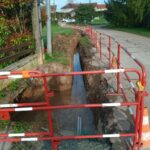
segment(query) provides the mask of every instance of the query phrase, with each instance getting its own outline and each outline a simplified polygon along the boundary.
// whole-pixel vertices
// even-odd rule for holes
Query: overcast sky
[[[67,3],[68,3],[68,0],[55,0],[55,2],[56,6],[57,4],[57,9],[59,9]],[[90,1],[88,0],[74,0],[74,2],[79,3],[86,3]],[[103,3],[105,3],[103,2],[107,0],[91,0],[91,2]],[[51,4],[52,2],[53,4],[54,0],[51,0]]]

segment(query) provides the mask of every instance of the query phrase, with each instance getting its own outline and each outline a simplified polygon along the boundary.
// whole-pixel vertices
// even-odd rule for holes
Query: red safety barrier
[[[99,37],[98,39],[99,45],[100,63],[102,64],[104,57],[108,63],[108,68],[112,68],[112,65],[116,65],[115,63],[117,62],[117,69],[119,69],[123,68],[121,62],[121,52],[124,51],[135,63],[140,69],[141,67],[142,80],[140,81],[137,80],[136,86],[135,84],[134,84],[130,78],[130,77],[127,72],[124,72],[124,75],[134,93],[134,96],[138,99],[136,100],[140,100],[140,104],[137,109],[136,114],[137,112],[140,116],[139,121],[134,115],[133,117],[133,112],[131,108],[129,106],[129,111],[131,112],[133,120],[135,121],[136,125],[136,127],[138,123],[139,125],[136,129],[138,136],[136,143],[134,143],[134,145],[133,149],[138,142],[137,149],[140,149],[141,145],[142,125],[143,117],[144,101],[144,97],[148,95],[145,89],[146,87],[146,73],[145,66],[137,59],[125,48],[122,46],[112,37],[103,33],[99,33]],[[120,90],[123,94],[124,98],[127,103],[128,100],[127,95],[123,86],[121,83],[121,79],[120,72],[118,72],[117,75],[116,80],[117,88],[116,93],[110,94],[115,96],[120,95]],[[97,42],[95,42],[96,36],[96,31],[91,28],[93,27],[87,27],[85,30],[85,31],[89,37],[90,37],[93,44]],[[113,51],[112,45],[112,43],[114,44],[113,47],[115,44],[117,48]],[[106,51],[109,53],[105,54],[104,52],[104,48],[106,53]],[[111,62],[112,59],[112,64]],[[116,53],[116,57],[115,55]],[[138,88],[138,92],[137,90]],[[96,45],[95,46],[96,48]]]
[[[97,74],[108,74],[127,73],[131,72],[138,75],[139,81],[142,81],[142,74],[136,69],[113,69],[109,70],[88,71],[78,72],[74,72],[58,74],[47,74],[34,71],[13,72],[0,72],[0,80],[6,79],[25,78],[42,78],[43,80],[45,92],[46,102],[40,102],[32,103],[12,104],[1,104],[0,107],[0,112],[17,112],[32,111],[47,110],[48,114],[49,128],[49,132],[26,133],[20,133],[12,134],[14,133],[4,134],[0,134],[1,140],[0,138],[0,142],[10,142],[31,141],[51,140],[52,144],[53,150],[55,150],[59,144],[61,140],[80,139],[90,139],[97,138],[99,139],[104,138],[129,137],[133,137],[134,139],[134,148],[136,145],[136,143],[139,136],[138,133],[138,126],[139,114],[139,110],[138,108],[141,102],[139,98],[133,102],[112,103],[92,104],[69,105],[53,106],[50,105],[50,98],[53,94],[48,88],[47,81],[46,77],[67,76]],[[71,109],[82,108],[97,108],[116,107],[120,107],[123,106],[136,106],[137,110],[137,113],[135,117],[136,119],[135,133],[113,134],[102,134],[83,136],[65,136],[59,137],[54,135],[53,130],[53,125],[51,113],[51,110],[62,109],[66,109],[73,108]],[[135,91],[140,94],[139,91]]]
[[[23,78],[21,79],[27,78],[25,79],[32,78],[43,79],[43,82],[45,94],[45,102],[24,103],[18,104],[0,104],[0,113],[3,112],[11,113],[9,112],[43,111],[47,111],[48,117],[49,128],[49,132],[23,133],[16,133],[0,134],[0,142],[12,142],[35,141],[39,141],[50,140],[52,144],[52,149],[57,150],[58,146],[62,140],[69,140],[92,139],[114,138],[125,137],[130,137],[132,141],[130,144],[133,150],[137,149],[139,150],[141,145],[142,124],[143,118],[144,98],[145,94],[146,78],[145,69],[143,65],[136,59],[134,59],[137,64],[142,67],[142,71],[135,68],[122,68],[120,61],[120,51],[122,47],[118,43],[117,58],[117,68],[110,69],[112,64],[111,63],[111,59],[113,55],[111,47],[112,39],[109,35],[108,37],[108,63],[109,69],[92,71],[74,72],[68,72],[59,74],[55,73],[51,74],[44,73],[37,71],[26,71],[0,72],[0,80],[14,79]],[[135,131],[132,133],[124,133],[102,134],[89,135],[73,136],[58,136],[54,135],[53,124],[51,112],[52,110],[63,109],[68,109],[73,108],[71,109],[84,108],[107,108],[110,107],[127,107],[133,119],[135,127]],[[108,75],[108,74],[117,76],[117,88],[116,92],[112,93],[107,93],[107,95],[118,96],[122,96],[123,98],[122,102],[118,103],[114,102],[115,103],[88,104],[66,105],[51,106],[50,99],[52,95],[53,97],[53,93],[48,87],[47,78],[50,77],[71,76],[80,75],[92,75],[94,74],[103,74]],[[84,30],[88,34],[96,48],[100,49],[100,61],[102,62],[103,57],[102,42],[102,34],[98,35],[90,26]],[[122,85],[120,75],[124,73],[126,77],[134,92],[134,98],[132,102],[127,96],[125,90]],[[130,73],[134,74],[138,77],[137,82],[136,88],[132,83],[130,77],[127,75]],[[133,112],[131,108],[133,105],[136,109],[136,112]],[[100,39],[99,47],[96,45]],[[130,53],[126,53],[129,55],[133,57]]]

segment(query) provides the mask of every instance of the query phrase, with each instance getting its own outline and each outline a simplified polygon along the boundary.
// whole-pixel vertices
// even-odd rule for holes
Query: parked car
[[[74,23],[75,21],[75,19],[71,19],[67,18],[68,19],[65,18],[61,21],[63,22],[70,23]]]

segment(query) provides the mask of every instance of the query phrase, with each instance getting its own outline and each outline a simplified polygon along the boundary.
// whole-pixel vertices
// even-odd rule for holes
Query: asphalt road
[[[109,29],[99,28],[100,27],[95,27],[98,32],[104,33],[109,35],[113,37],[122,45],[126,48],[128,49],[128,51],[132,53],[139,61],[145,65],[147,76],[147,87],[146,87],[149,94],[149,96],[145,98],[145,107],[146,105],[149,109],[149,117],[150,115],[150,38],[145,37],[133,34],[120,31],[113,30]],[[131,59],[130,61],[128,57],[127,59],[124,53],[122,57],[121,55],[122,62],[127,68],[134,67],[138,68],[134,62],[131,62]]]

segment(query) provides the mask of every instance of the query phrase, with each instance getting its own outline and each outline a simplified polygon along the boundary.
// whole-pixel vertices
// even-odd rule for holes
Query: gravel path
[[[115,38],[118,42],[129,50],[139,61],[145,65],[147,74],[147,90],[149,94],[150,94],[150,61],[150,38],[145,37],[129,33],[118,31],[96,27],[95,27],[98,32],[104,33],[109,35]],[[121,59],[123,60],[122,64],[123,62],[127,67],[132,66],[132,67],[136,67],[135,65],[131,64],[131,63],[128,58],[127,60],[123,54],[123,57]],[[149,109],[149,117],[150,115],[150,104],[149,99],[150,101],[150,95],[149,96],[145,98],[145,107],[146,105]]]

